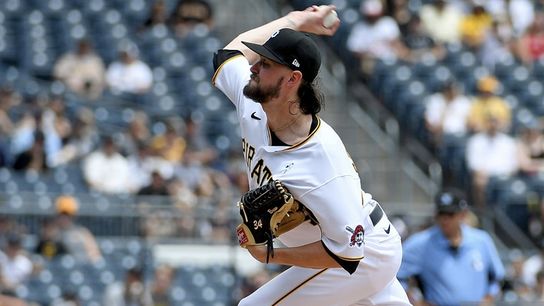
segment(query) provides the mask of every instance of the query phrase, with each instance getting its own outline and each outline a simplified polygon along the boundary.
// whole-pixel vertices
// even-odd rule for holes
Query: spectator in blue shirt
[[[422,296],[418,298],[415,294],[411,297],[413,305],[425,305],[458,306],[464,303],[473,303],[481,305],[492,305],[494,298],[500,291],[499,283],[504,276],[504,268],[492,239],[485,231],[468,226],[463,221],[468,210],[467,203],[459,192],[453,190],[440,193],[436,199],[436,224],[431,227],[408,238],[404,244],[403,258],[398,277],[407,290],[409,284],[417,284]]]

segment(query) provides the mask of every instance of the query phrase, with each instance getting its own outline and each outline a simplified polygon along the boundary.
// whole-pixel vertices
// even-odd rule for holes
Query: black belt
[[[382,209],[379,204],[375,201],[375,206],[370,214],[370,218],[374,226],[376,226],[381,219],[383,217],[384,213]]]

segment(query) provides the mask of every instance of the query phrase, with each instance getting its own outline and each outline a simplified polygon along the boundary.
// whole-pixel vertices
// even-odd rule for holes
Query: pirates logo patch
[[[357,225],[354,229],[349,226],[346,226],[346,230],[351,234],[350,242],[349,246],[351,247],[358,246],[356,247],[361,247],[364,243],[364,230],[362,225]]]

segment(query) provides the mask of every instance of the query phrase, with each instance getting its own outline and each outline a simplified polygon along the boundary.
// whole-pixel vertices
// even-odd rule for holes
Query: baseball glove
[[[278,180],[272,180],[267,184],[249,191],[243,195],[238,203],[243,222],[237,228],[237,234],[240,246],[245,247],[249,245],[262,245],[267,244],[267,264],[270,256],[273,256],[273,239],[279,236],[278,231],[280,223],[288,214],[291,210],[295,202],[293,197],[284,185]]]

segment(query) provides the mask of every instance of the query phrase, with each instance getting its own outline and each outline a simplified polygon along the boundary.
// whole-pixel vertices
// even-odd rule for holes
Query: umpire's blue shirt
[[[408,279],[415,276],[420,283],[425,300],[436,305],[445,306],[455,306],[465,302],[479,302],[488,294],[494,296],[499,292],[499,283],[504,276],[504,268],[491,238],[486,232],[462,224],[462,243],[457,249],[452,248],[439,227],[435,226],[413,235],[404,242],[402,263],[398,273],[398,277],[406,288]]]

